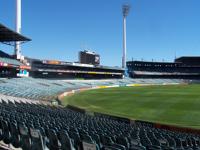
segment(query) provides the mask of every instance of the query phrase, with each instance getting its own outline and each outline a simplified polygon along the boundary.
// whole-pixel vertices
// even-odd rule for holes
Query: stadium
[[[117,67],[101,65],[99,54],[86,50],[79,51],[79,61],[75,62],[34,58],[30,56],[23,56],[21,50],[21,44],[28,44],[32,39],[21,34],[21,0],[16,0],[16,30],[11,29],[4,24],[0,24],[0,43],[15,47],[14,55],[8,54],[6,50],[0,50],[0,149],[5,150],[16,150],[20,149],[25,150],[194,150],[200,150],[200,113],[199,109],[200,101],[200,56],[184,56],[177,58],[172,62],[127,61],[126,54],[126,19],[131,5],[125,4],[122,6],[123,20],[123,48],[122,67]]]

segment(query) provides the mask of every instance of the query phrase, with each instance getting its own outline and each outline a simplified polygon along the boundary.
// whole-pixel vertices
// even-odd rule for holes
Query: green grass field
[[[90,111],[99,112],[107,114],[111,114],[116,116],[120,116],[128,118],[162,123],[195,128],[200,128],[200,85],[195,84],[193,85],[169,85],[161,86],[125,87],[102,89],[92,90],[83,92],[64,98],[63,103],[65,105],[69,104],[72,105],[89,110]]]

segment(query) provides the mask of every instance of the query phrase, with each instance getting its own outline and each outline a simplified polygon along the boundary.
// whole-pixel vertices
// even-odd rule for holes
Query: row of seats
[[[102,150],[152,150],[163,149],[167,150],[174,149],[182,150],[187,149],[187,150],[200,149],[200,136],[193,134],[183,133],[160,129],[155,128],[148,124],[140,123],[131,124],[101,115],[89,115],[74,111],[68,108],[49,106],[41,104],[36,104],[13,102],[7,101],[9,102],[2,101],[0,104],[0,140],[7,144],[11,144],[16,148],[20,147],[24,150],[42,150],[46,149],[55,150]]]
[[[73,88],[71,85],[62,81],[56,80],[51,80],[28,78],[13,78],[11,79],[1,79],[2,82],[0,84],[0,92],[1,94],[13,96],[18,97],[22,97],[32,99],[52,99],[57,96],[58,93],[61,93],[69,89]]]
[[[21,62],[15,59],[6,53],[1,50],[0,51],[0,62],[1,62],[14,65],[18,66],[23,65]]]
[[[15,59],[8,58],[0,57],[0,62],[4,62],[5,63],[14,65],[18,66],[23,65],[21,62]]]
[[[167,65],[154,65],[156,66],[152,65],[154,66],[142,65],[137,66],[135,65],[127,66],[129,71],[137,71],[152,72],[158,72],[163,73],[161,72],[167,73],[165,72],[170,73],[175,73],[173,72],[183,73],[200,73],[199,68],[198,66],[190,66],[182,64],[179,64],[179,66],[170,65],[170,63],[167,67]]]
[[[132,84],[136,83],[141,84],[152,84],[173,83],[178,83],[182,82],[180,80],[158,79],[153,80],[151,79],[132,79],[128,78],[124,79],[104,80],[91,80],[93,81],[85,80],[86,81],[68,80],[64,81],[60,80],[39,79],[37,79],[33,78],[29,77],[31,78],[22,78],[0,79],[0,93],[6,95],[10,95],[10,96],[27,98],[32,99],[39,99],[43,100],[54,99],[58,94],[63,92],[68,91],[75,89],[85,88],[94,87],[102,85],[108,86],[109,85],[117,85],[124,86],[128,84]]]

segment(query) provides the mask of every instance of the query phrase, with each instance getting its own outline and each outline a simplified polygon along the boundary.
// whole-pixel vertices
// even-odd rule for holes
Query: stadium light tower
[[[122,5],[123,20],[123,51],[122,64],[122,68],[126,68],[126,18],[128,15],[130,9],[130,5],[129,4],[126,4]]]
[[[16,0],[16,32],[20,34],[21,32],[21,0]],[[21,58],[21,49],[20,42],[16,42],[15,45],[15,54],[18,60],[19,59]]]

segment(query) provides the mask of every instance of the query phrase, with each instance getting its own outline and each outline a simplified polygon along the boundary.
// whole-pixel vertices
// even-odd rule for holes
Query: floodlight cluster
[[[128,14],[130,10],[130,5],[126,4],[125,3],[122,7],[122,12],[124,17],[126,17]]]

